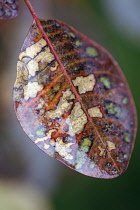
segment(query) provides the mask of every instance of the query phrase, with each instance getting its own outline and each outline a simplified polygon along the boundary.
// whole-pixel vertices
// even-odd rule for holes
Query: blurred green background
[[[32,19],[23,1],[20,1],[20,16],[12,20],[0,21],[0,102],[0,181],[0,210],[55,210],[88,210],[101,209],[118,210],[131,209],[135,210],[140,208],[140,144],[139,139],[140,133],[138,128],[136,141],[131,160],[127,171],[119,177],[111,180],[98,179],[85,176],[73,171],[62,164],[46,155],[37,148],[28,138],[21,128],[17,120],[13,109],[12,94],[12,89],[16,76],[16,63],[20,48],[24,40],[31,23]],[[117,61],[121,67],[127,79],[133,95],[139,118],[140,112],[140,40],[140,1],[138,0],[81,0],[30,0],[40,18],[51,19],[51,18],[58,19],[67,23],[97,42],[109,51]]]

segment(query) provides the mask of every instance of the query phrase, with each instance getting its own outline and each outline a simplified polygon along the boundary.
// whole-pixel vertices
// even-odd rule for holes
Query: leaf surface
[[[21,49],[17,65],[17,76],[13,92],[14,104],[18,120],[26,133],[29,137],[39,148],[52,157],[58,159],[69,167],[79,172],[89,176],[100,178],[113,178],[118,176],[126,170],[130,159],[134,143],[134,139],[136,134],[136,111],[131,93],[121,70],[110,54],[106,50],[71,27],[57,20],[40,20],[42,26],[51,43],[48,43],[34,21]]]
[[[0,19],[8,19],[15,18],[18,14],[18,0],[0,0]]]

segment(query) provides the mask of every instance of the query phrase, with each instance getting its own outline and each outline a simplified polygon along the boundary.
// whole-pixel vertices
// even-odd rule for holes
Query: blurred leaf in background
[[[9,181],[8,182],[2,181],[4,182],[0,182],[0,209],[3,210],[51,210],[53,209],[50,204],[49,200],[48,200],[46,195],[46,197],[34,187],[31,185],[26,183],[22,184],[18,182],[12,181],[13,182]]]

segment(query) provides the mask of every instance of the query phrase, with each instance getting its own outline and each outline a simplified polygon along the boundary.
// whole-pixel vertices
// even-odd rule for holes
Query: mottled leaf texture
[[[6,19],[15,18],[18,14],[18,0],[0,0],[0,19]]]
[[[132,97],[125,79],[118,65],[107,51],[71,27],[57,20],[40,20],[44,30],[48,37],[55,51],[54,53],[42,34],[34,21],[21,49],[17,65],[17,78],[14,87],[13,95],[15,108],[18,119],[25,132],[36,145],[47,154],[59,160],[71,168],[83,174],[94,177],[107,179],[117,177],[125,171],[128,165],[133,147],[136,130],[136,113]],[[56,51],[57,55],[54,55]]]

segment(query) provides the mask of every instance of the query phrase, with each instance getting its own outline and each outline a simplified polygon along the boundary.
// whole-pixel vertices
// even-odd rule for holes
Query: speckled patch
[[[95,85],[95,78],[93,74],[88,75],[90,76],[84,77],[82,76],[78,77],[74,80],[73,81],[74,86],[78,86],[78,90],[80,94],[85,93],[88,91],[92,91]]]
[[[128,98],[126,97],[125,96],[122,100],[123,105],[124,104],[128,104]]]
[[[37,56],[38,53],[40,53],[43,47],[47,46],[47,43],[43,37],[41,40],[40,38],[40,40],[29,47],[25,48],[27,49],[21,53],[20,52],[19,59],[20,60],[21,60],[25,57],[29,57],[28,56],[31,58],[35,58],[33,57]]]
[[[43,85],[39,84],[37,83],[39,82],[29,82],[24,88],[24,98],[26,101],[30,98],[33,98],[37,96],[38,92],[39,92],[43,89]]]
[[[27,81],[28,77],[28,72],[26,68],[24,66],[24,62],[20,61],[18,61],[17,64],[17,76],[14,86],[15,88],[19,88],[20,86],[24,85],[24,81]]]
[[[75,136],[73,135],[78,134],[82,132],[85,124],[87,123],[87,117],[86,115],[81,108],[81,106],[79,102],[78,102],[76,103],[75,104],[75,105],[72,111],[71,112],[70,116],[66,119],[66,122],[69,126],[69,131],[67,133],[72,136]]]
[[[99,156],[103,156],[105,151],[105,149],[100,146],[98,146],[98,147],[100,151]]]
[[[87,47],[86,50],[86,54],[89,56],[94,56],[92,57],[98,56],[98,53],[96,49],[92,47]]]
[[[65,159],[72,160],[73,158],[74,157],[70,154],[72,150],[71,147],[71,145],[75,144],[73,143],[64,143],[62,139],[63,138],[58,137],[56,140],[55,147],[55,151],[59,153],[59,155],[65,158]]]
[[[75,99],[75,97],[70,90],[71,89],[67,89],[67,90],[62,92],[62,97],[61,97],[57,106],[56,110],[47,111],[45,117],[49,119],[53,119],[61,117],[64,113],[65,112],[70,110],[73,104],[73,102],[68,102],[68,100]]]
[[[51,71],[56,71],[59,64],[57,63],[59,62],[55,62],[54,65],[53,64],[50,68]]]
[[[77,170],[81,169],[84,164],[85,164],[87,156],[87,152],[88,152],[90,147],[92,143],[90,139],[88,138],[84,138],[78,150],[77,149],[76,157],[76,161],[75,166]]]
[[[93,107],[89,109],[88,108],[88,112],[90,116],[91,117],[97,117],[102,118],[102,111],[101,113],[100,108],[98,105],[97,107]]]
[[[118,105],[112,102],[107,102],[105,105],[105,106],[107,110],[108,114],[112,115],[118,118],[122,117],[124,114],[122,111],[121,107]]]
[[[46,133],[46,136],[41,138],[37,138],[35,141],[35,143],[41,142],[45,142],[43,141],[50,139],[52,134],[52,133],[56,131],[56,129],[52,129],[51,131],[50,129],[48,133]]]
[[[115,144],[113,142],[109,141],[107,141],[108,147],[109,152],[110,151],[116,149]]]
[[[101,76],[100,79],[100,83],[101,81],[104,85],[106,89],[110,89],[111,87],[111,83],[110,79],[106,76]]]

